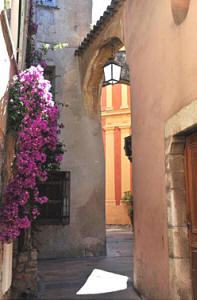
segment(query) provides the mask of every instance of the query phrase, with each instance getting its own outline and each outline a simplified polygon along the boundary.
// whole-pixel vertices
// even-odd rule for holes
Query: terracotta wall
[[[131,135],[131,121],[130,98],[130,87],[124,84],[108,85],[102,89],[101,102],[101,111],[104,147],[105,151],[105,196],[106,218],[106,224],[121,224],[123,225],[130,224],[130,219],[128,215],[128,206],[120,201],[123,196],[125,191],[132,191],[132,165],[125,155],[124,144],[124,137]]]
[[[196,0],[187,1],[132,0],[126,2],[125,17],[125,42],[127,54],[127,61],[130,67],[130,73],[132,88],[132,121],[133,143],[133,176],[135,220],[134,275],[135,287],[149,299],[163,300],[172,299],[189,299],[188,294],[176,296],[169,295],[169,286],[173,284],[169,279],[169,267],[167,225],[167,206],[165,186],[164,132],[165,122],[183,107],[197,98],[197,61],[196,57],[197,49],[197,37],[196,33],[197,23],[197,4]],[[185,4],[184,10],[179,7],[178,3]],[[171,2],[175,5],[172,13]],[[187,8],[189,8],[188,14],[186,16]],[[180,17],[182,15],[182,23]]]

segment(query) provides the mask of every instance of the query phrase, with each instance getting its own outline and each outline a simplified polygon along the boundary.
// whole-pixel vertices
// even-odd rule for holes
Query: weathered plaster
[[[184,148],[184,142],[171,140],[176,133],[183,133],[184,129],[188,130],[195,122],[195,112],[188,106],[197,96],[197,87],[196,83],[197,71],[197,61],[195,55],[197,51],[197,37],[195,33],[197,5],[196,1],[191,0],[190,5],[185,7],[184,16],[178,26],[172,12],[171,1],[144,0],[140,1],[135,0],[126,2],[125,17],[125,42],[127,57],[127,62],[130,68],[132,109],[133,175],[135,223],[134,264],[134,286],[148,299],[164,300],[169,299],[191,299],[191,289],[189,271],[189,264],[186,249],[180,245],[186,243],[185,213],[184,190],[183,152],[175,155],[173,151]],[[178,114],[174,118],[175,122],[171,120],[166,122],[184,107],[187,112],[184,117]],[[176,226],[184,226],[181,232],[177,228],[172,230],[168,228],[169,224]],[[169,258],[169,252],[173,255],[179,255],[185,253],[183,258]],[[189,4],[189,1],[178,1],[172,1],[181,4]],[[165,153],[169,155],[165,166]],[[196,112],[196,105],[194,100],[193,107]],[[165,140],[165,132],[169,139]],[[173,147],[170,151],[165,147]],[[177,232],[181,234],[179,240]],[[165,190],[168,184],[169,191]],[[175,169],[179,166],[179,170]]]
[[[71,171],[70,224],[65,226],[61,225],[43,225],[34,242],[39,251],[39,257],[43,258],[50,257],[105,255],[105,236],[104,175],[104,153],[102,141],[102,134],[100,120],[95,120],[90,117],[85,107],[80,85],[79,70],[78,62],[74,54],[75,51],[82,39],[88,33],[91,22],[91,0],[79,1],[77,7],[75,1],[58,1],[57,3],[57,8],[52,8],[48,9],[40,6],[36,8],[36,20],[39,25],[38,32],[36,39],[38,43],[42,42],[52,44],[60,42],[68,42],[68,48],[48,52],[47,57],[47,61],[49,65],[56,66],[56,77],[55,81],[56,91],[56,102],[63,103],[63,107],[60,105],[60,118],[65,127],[62,131],[60,138],[66,146],[66,150],[61,169]]]

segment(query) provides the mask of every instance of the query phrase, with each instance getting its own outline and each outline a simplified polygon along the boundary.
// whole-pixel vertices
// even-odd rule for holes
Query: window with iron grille
[[[38,0],[37,4],[38,2],[38,5],[48,6],[52,7],[56,7],[56,0]]]
[[[39,191],[41,196],[47,196],[49,200],[41,206],[40,215],[37,222],[44,224],[69,224],[70,220],[70,172],[68,171],[65,172],[57,171],[55,172],[50,172],[49,176],[47,181],[40,184],[39,187]]]

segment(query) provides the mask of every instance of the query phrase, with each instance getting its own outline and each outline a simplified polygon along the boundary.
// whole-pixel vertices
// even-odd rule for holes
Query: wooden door
[[[197,300],[197,133],[194,133],[186,138],[185,159],[186,188],[187,202],[187,221],[189,236],[190,248],[191,268],[192,280],[193,288],[194,300]]]

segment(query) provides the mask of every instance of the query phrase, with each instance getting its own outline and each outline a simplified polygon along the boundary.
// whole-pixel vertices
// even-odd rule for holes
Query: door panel
[[[187,205],[187,219],[189,236],[190,246],[191,269],[193,286],[194,300],[197,300],[197,133],[194,133],[186,138],[185,160],[185,164],[186,170],[185,169],[186,179],[186,183]]]

